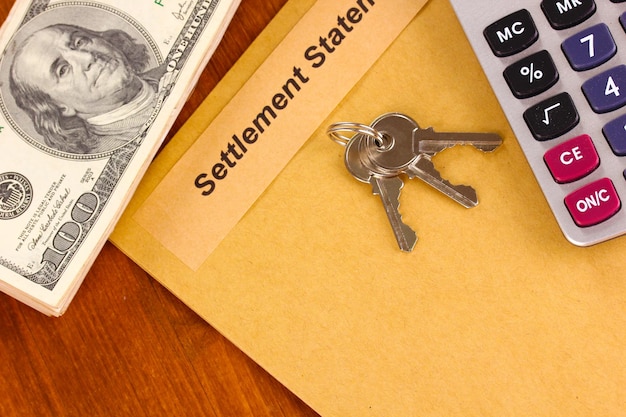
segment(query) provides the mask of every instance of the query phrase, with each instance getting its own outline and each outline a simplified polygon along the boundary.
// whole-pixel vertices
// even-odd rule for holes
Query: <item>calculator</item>
[[[599,243],[626,233],[626,90],[626,0],[530,0],[526,1],[450,0],[453,8],[521,146],[522,150],[565,237],[576,246],[587,246]]]

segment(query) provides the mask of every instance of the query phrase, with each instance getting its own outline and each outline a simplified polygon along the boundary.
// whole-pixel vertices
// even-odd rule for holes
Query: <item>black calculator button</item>
[[[612,111],[626,105],[626,65],[619,65],[597,75],[583,83],[582,88],[584,94],[594,112],[599,113],[604,113]]]
[[[531,107],[524,112],[523,116],[533,136],[536,140],[543,141],[553,139],[566,133],[575,127],[579,122],[579,116],[571,97],[568,93],[564,92],[543,101]]]
[[[604,63],[614,56],[617,51],[617,47],[608,27],[605,23],[601,23],[590,27],[566,39],[562,44],[562,49],[572,68],[577,71],[582,71],[594,68]]]
[[[507,16],[493,23],[486,28],[483,33],[493,53],[499,57],[506,57],[518,53],[532,45],[538,38],[538,32],[534,22],[528,10],[522,9]]]
[[[626,12],[625,12],[621,14],[619,20],[621,24],[625,31],[626,31]]]
[[[550,55],[546,50],[542,50],[523,59],[507,67],[504,72],[504,76],[514,96],[518,98],[528,98],[540,94],[548,89],[557,82],[559,76],[555,65]]]
[[[551,26],[555,29],[559,30],[568,28],[576,25],[584,21],[593,15],[596,10],[596,6],[594,0],[545,0],[541,2],[541,7]]]

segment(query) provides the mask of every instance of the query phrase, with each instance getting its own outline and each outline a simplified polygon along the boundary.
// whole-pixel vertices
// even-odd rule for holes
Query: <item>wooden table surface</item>
[[[237,416],[318,416],[314,412],[113,246],[107,242],[67,312],[60,318],[50,318],[0,293],[0,416]],[[242,0],[241,5],[217,51],[203,73],[198,85],[167,139],[179,128],[287,0]],[[4,21],[14,1],[0,1],[0,20]]]

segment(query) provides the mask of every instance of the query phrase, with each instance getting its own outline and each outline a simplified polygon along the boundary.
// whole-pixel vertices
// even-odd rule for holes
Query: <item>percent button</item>
[[[518,61],[506,68],[504,72],[504,77],[514,96],[521,99],[535,96],[547,90],[556,83],[559,77],[558,72],[550,55],[546,50],[542,50]]]

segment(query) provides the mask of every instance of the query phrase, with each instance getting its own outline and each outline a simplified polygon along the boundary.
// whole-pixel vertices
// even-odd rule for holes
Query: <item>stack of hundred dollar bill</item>
[[[0,290],[46,314],[58,316],[64,312],[103,245],[217,45],[239,4],[239,0],[130,0],[65,1],[47,0],[17,0],[0,31],[0,234]]]

